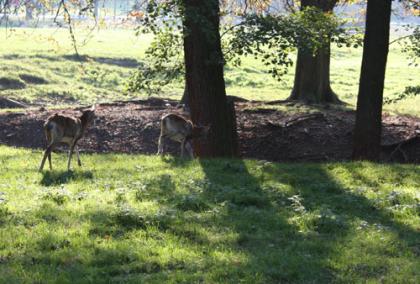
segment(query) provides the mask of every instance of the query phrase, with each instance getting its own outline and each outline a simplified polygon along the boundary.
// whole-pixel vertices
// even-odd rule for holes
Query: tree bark
[[[99,16],[99,0],[94,0],[94,16],[95,20],[98,20]]]
[[[183,94],[179,103],[180,104],[184,106],[184,108],[189,108],[188,90],[187,82],[185,78],[185,83],[184,90]]]
[[[34,8],[33,4],[34,5],[32,1],[29,1],[25,2],[25,20],[28,21],[33,20],[33,12]]]
[[[236,140],[237,134],[235,125],[236,125],[234,112],[228,105],[226,95],[223,71],[224,63],[221,47],[219,28],[219,0],[183,0],[182,3],[184,31],[184,46],[186,77],[189,104],[193,123],[200,125],[211,125],[208,139],[197,139],[194,143],[194,149],[197,156],[202,157],[229,157],[236,156],[238,151]]]
[[[298,49],[298,51],[294,81],[294,85],[291,94],[288,99],[291,100],[301,101],[307,103],[340,103],[340,101],[332,89],[330,82],[330,43],[325,48],[321,49],[315,56],[309,51]],[[338,0],[301,0],[301,9],[308,7],[316,7],[325,12],[332,12]]]
[[[383,92],[385,75],[389,44],[389,38],[391,7],[391,0],[368,0],[366,20],[366,27],[364,41],[362,64],[357,105],[356,121],[354,133],[353,154],[353,159],[362,160],[378,160],[380,155],[380,150],[382,114]]]

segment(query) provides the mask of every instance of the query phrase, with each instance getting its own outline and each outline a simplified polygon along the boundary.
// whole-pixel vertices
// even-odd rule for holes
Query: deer
[[[158,150],[157,155],[162,155],[164,147],[163,140],[165,138],[181,143],[181,157],[184,157],[184,150],[187,150],[189,156],[193,159],[194,155],[192,145],[192,140],[199,138],[207,138],[211,126],[201,126],[195,125],[189,120],[181,116],[176,114],[171,113],[166,115],[162,116],[161,121],[161,126],[160,135],[158,141]]]
[[[44,124],[43,128],[47,142],[47,146],[39,169],[40,173],[43,170],[46,159],[48,158],[50,170],[52,170],[51,151],[60,143],[64,143],[68,145],[70,149],[69,151],[67,168],[70,172],[71,161],[74,150],[76,150],[78,165],[81,167],[80,155],[77,147],[77,143],[84,135],[88,126],[95,120],[95,104],[90,109],[83,111],[80,117],[70,116],[59,114],[57,113],[49,117]]]

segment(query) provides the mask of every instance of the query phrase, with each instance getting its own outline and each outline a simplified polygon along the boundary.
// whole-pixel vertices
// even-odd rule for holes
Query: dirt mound
[[[5,77],[0,77],[0,90],[15,89],[22,89],[26,87],[25,83],[18,79],[11,78]]]
[[[262,108],[261,103],[249,102],[236,102],[236,106],[240,151],[242,157],[276,161],[338,161],[349,160],[351,155],[352,133],[355,117],[354,111],[347,111],[326,109],[311,113],[293,113],[280,111],[273,109]],[[154,154],[157,150],[157,141],[159,134],[159,120],[162,115],[169,112],[182,112],[176,107],[177,101],[157,99],[129,102],[118,102],[106,104],[102,104],[97,107],[97,117],[96,125],[88,130],[87,136],[80,141],[80,147],[83,151],[92,152],[114,152]],[[383,144],[382,161],[411,162],[420,163],[420,118],[401,116],[384,115],[383,126]],[[6,113],[0,114],[0,143],[16,146],[34,148],[40,148],[45,147],[45,140],[42,130],[42,125],[46,118],[57,111],[28,111],[20,113]],[[169,142],[168,152],[179,155],[179,145]],[[58,112],[70,114],[79,114],[76,108]]]
[[[19,77],[28,84],[48,84],[48,81],[41,77],[35,76],[36,75],[24,74],[20,74]]]

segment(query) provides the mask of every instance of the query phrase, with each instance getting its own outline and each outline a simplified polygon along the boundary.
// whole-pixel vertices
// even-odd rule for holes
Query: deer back
[[[192,136],[193,126],[192,122],[178,115],[174,114],[169,114],[162,117],[161,124],[161,130],[164,135],[169,137],[173,140],[177,141],[181,141],[187,138]]]
[[[79,139],[82,135],[82,126],[81,122],[79,118],[65,115],[56,114],[50,117],[49,117],[44,125],[44,129],[46,133],[47,137],[49,141],[61,142],[70,143],[75,140]]]

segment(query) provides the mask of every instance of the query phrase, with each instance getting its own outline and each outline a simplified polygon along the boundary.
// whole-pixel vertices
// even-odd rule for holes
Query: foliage
[[[55,171],[42,174],[36,171],[42,152],[0,146],[0,283],[22,283],[31,282],[54,283],[198,283],[319,283],[380,282],[384,279],[397,283],[415,283],[418,277],[419,198],[417,190],[420,186],[419,165],[386,165],[363,163],[282,164],[251,160],[218,160],[184,161],[169,157],[162,158],[150,156],[106,154],[83,155],[84,167],[69,174],[66,170],[65,154],[59,154]]]
[[[153,1],[148,1],[144,4],[145,14],[139,18],[139,25],[136,31],[137,36],[152,33],[154,37],[152,42],[146,51],[145,64],[139,67],[137,71],[132,74],[126,86],[127,91],[133,92],[140,91],[146,91],[149,95],[155,93],[161,92],[162,87],[170,83],[184,73],[182,45],[182,31],[180,7],[180,0],[164,1],[155,0]]]
[[[346,46],[358,47],[361,43],[361,38],[359,34],[350,31],[343,28],[344,23],[331,13],[325,13],[316,8],[308,7],[302,11],[296,12],[290,15],[265,15],[253,14],[246,17],[242,24],[235,28],[228,44],[231,48],[232,52],[232,57],[238,61],[242,55],[251,55],[262,60],[263,63],[270,68],[269,71],[274,77],[280,80],[293,62],[289,56],[290,52],[298,48],[307,53],[315,54],[325,48],[329,47],[330,42],[336,43],[338,47]]]
[[[417,68],[418,64],[417,61],[420,57],[420,26],[416,26],[412,31],[413,32],[402,41],[401,42],[402,48],[402,52],[406,53],[412,61],[411,64],[415,65]]]
[[[399,102],[405,99],[416,96],[420,96],[420,85],[416,85],[418,86],[409,86],[405,88],[404,92],[403,92],[396,97],[388,98],[387,97],[384,101],[384,104],[394,104]]]
[[[222,43],[225,61],[237,66],[241,64],[242,55],[252,55],[260,60],[269,67],[269,71],[275,78],[280,79],[287,71],[288,67],[292,64],[292,60],[288,55],[297,47],[308,50],[308,52],[315,53],[331,41],[337,43],[337,46],[359,46],[362,39],[357,35],[342,27],[343,22],[332,14],[324,13],[314,8],[310,8],[287,15],[264,15],[260,12],[267,4],[260,3],[261,5],[245,14],[243,12],[232,15],[234,9],[238,9],[238,6],[230,6],[228,10],[226,2],[222,7],[223,15],[225,14],[222,37]],[[155,35],[154,41],[148,50],[146,64],[140,67],[138,71],[133,74],[126,89],[131,92],[145,90],[149,93],[156,93],[161,91],[161,87],[180,77],[184,73],[183,59],[182,38],[184,31],[182,25],[182,5],[176,1],[150,1],[147,6],[146,13],[141,20],[141,24],[138,29],[138,34],[151,33]],[[205,22],[199,24],[205,27]]]
[[[126,90],[130,92],[143,91],[149,94],[152,94],[161,92],[163,86],[167,85],[181,76],[184,72],[182,45],[182,35],[177,31],[172,31],[170,28],[157,31],[153,40],[145,53],[145,63],[138,68],[137,72],[133,72],[129,80],[127,81]],[[137,33],[145,32],[150,30],[145,29]]]
[[[405,53],[410,61],[409,65],[413,65],[415,67],[419,66],[417,61],[420,57],[420,26],[415,27],[409,26],[411,25],[407,25],[403,27],[407,32],[412,32],[408,36],[400,37],[392,42],[399,42],[401,48],[401,52]],[[384,104],[394,104],[401,101],[411,97],[418,96],[420,95],[420,84],[415,86],[407,86],[403,92],[392,98],[387,98],[384,100]]]
[[[133,72],[129,80],[127,81],[126,90],[130,92],[133,92],[141,90],[150,95],[156,93],[160,93],[162,88],[180,77],[184,72],[184,66],[182,63],[183,54],[180,50],[182,45],[182,39],[180,35],[175,33],[165,31],[167,32],[160,32],[156,35],[145,53],[145,63],[138,68],[137,72]]]

